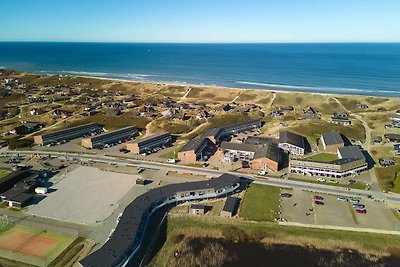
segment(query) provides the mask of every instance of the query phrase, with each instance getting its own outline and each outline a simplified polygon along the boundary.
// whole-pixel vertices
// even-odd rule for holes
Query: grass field
[[[178,155],[178,152],[187,144],[187,140],[181,140],[177,142],[178,144],[173,151],[171,151],[160,156],[160,157],[169,159],[173,159],[173,158],[177,159]],[[175,144],[174,145],[175,147]]]
[[[0,168],[0,179],[1,179],[11,173],[11,171],[5,170],[1,170]]]
[[[35,228],[19,225],[8,225],[1,229],[0,230],[0,257],[14,261],[37,266],[47,266],[65,250],[77,237],[68,236],[60,233],[45,231]]]
[[[339,159],[337,158],[339,157],[335,154],[329,153],[319,153],[312,156],[308,157],[307,158],[307,159],[316,161],[327,162],[328,162]]]
[[[255,184],[251,184],[246,192],[240,208],[239,215],[241,218],[257,221],[273,221],[278,216],[277,213],[279,210],[279,195],[280,191],[279,188],[261,185]]]

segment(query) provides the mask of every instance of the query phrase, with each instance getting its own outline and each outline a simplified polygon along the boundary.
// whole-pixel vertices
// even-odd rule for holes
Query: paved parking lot
[[[350,202],[340,201],[334,196],[303,191],[298,189],[293,190],[282,190],[282,192],[287,192],[293,194],[291,198],[282,198],[281,205],[281,217],[285,219],[289,222],[295,222],[307,224],[329,225],[350,227],[369,228],[388,230],[395,230],[397,225],[400,223],[391,210],[385,203],[365,199],[360,202],[366,206],[367,214],[356,214],[355,210]],[[316,195],[323,197],[324,205],[315,205],[313,197]]]
[[[54,177],[53,181],[59,181],[51,187],[52,192],[45,198],[37,204],[29,207],[28,212],[29,214],[61,220],[84,224],[92,224],[105,219],[118,207],[118,201],[133,187],[138,176],[130,174],[125,174],[102,171],[96,168],[83,166],[80,166],[67,173],[63,172],[59,173],[62,177]]]

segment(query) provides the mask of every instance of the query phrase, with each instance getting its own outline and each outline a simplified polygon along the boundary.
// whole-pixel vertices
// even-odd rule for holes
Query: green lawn
[[[0,168],[0,179],[1,179],[11,173],[11,171],[5,170],[1,170]]]
[[[240,207],[239,216],[246,219],[257,221],[274,221],[275,218],[278,217],[277,213],[279,210],[279,196],[280,192],[279,188],[275,187],[268,186],[255,184],[251,184],[247,190],[244,198]]]
[[[171,151],[160,156],[160,157],[170,159],[175,158],[176,160],[178,156],[178,152],[187,144],[187,141],[185,140],[180,140],[182,141],[177,141],[179,142],[175,149]]]
[[[400,193],[400,164],[399,166],[400,161],[398,161],[396,165],[391,166],[387,167],[376,167],[374,168],[379,182],[380,182],[382,189],[390,191],[396,193]]]
[[[337,154],[329,153],[320,153],[313,155],[314,156],[307,157],[307,159],[317,161],[326,162],[330,162],[334,160],[337,160],[338,158]]]

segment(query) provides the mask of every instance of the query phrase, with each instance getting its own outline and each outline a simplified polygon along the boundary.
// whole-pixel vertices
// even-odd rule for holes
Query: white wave
[[[144,74],[132,73],[117,73],[99,72],[79,71],[65,70],[61,70],[63,71],[40,71],[41,73],[62,74],[70,75],[83,76],[103,77],[108,78],[117,78],[135,80],[146,80],[146,78],[151,77],[156,77],[157,75]]]
[[[273,88],[290,89],[304,90],[313,91],[324,91],[331,92],[332,90],[336,91],[351,92],[376,92],[375,90],[371,90],[355,88],[348,88],[328,87],[323,87],[303,86],[290,85],[280,84],[276,84],[266,83],[254,82],[240,81],[234,82],[238,84],[253,85],[267,87]]]

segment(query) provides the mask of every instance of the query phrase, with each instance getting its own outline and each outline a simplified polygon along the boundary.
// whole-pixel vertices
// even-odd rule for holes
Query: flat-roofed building
[[[291,154],[296,155],[304,155],[306,152],[306,138],[298,134],[292,132],[286,131],[281,131],[279,134],[279,147],[285,151],[286,151]]]
[[[337,153],[337,149],[343,147],[344,147],[344,141],[340,133],[336,132],[330,132],[322,134],[321,139],[322,144],[325,151],[333,153]]]
[[[206,212],[206,205],[202,204],[191,204],[190,209],[190,213],[193,214],[205,214]]]
[[[230,218],[236,215],[237,210],[240,202],[240,199],[235,197],[227,197],[226,201],[220,214],[223,217]]]
[[[129,126],[124,128],[108,132],[82,139],[82,146],[89,149],[100,148],[105,147],[103,146],[108,145],[122,141],[127,141],[138,134],[138,129],[133,126]]]
[[[34,136],[34,142],[38,145],[53,145],[71,140],[76,138],[97,134],[102,132],[103,128],[99,124],[95,123],[91,123],[82,125],[69,128],[57,131],[50,133]]]
[[[365,157],[361,150],[358,146],[348,146],[346,147],[338,148],[337,151],[339,159],[328,162],[316,161],[305,159],[291,158],[289,164],[290,172],[295,173],[312,176],[320,176],[336,178],[340,178],[357,175],[362,172],[368,169],[368,165]]]
[[[186,163],[194,163],[198,160],[202,159],[205,155],[204,154],[205,151],[209,150],[213,150],[215,149],[215,145],[210,139],[206,138],[201,138],[197,139],[193,139],[188,142],[181,150],[178,154],[178,159],[183,162]]]
[[[145,137],[139,140],[137,140],[133,142],[127,143],[127,150],[135,154],[140,154],[150,152],[152,152],[154,148],[160,148],[158,147],[168,146],[171,144],[172,138],[171,134],[166,132],[156,134]]]

